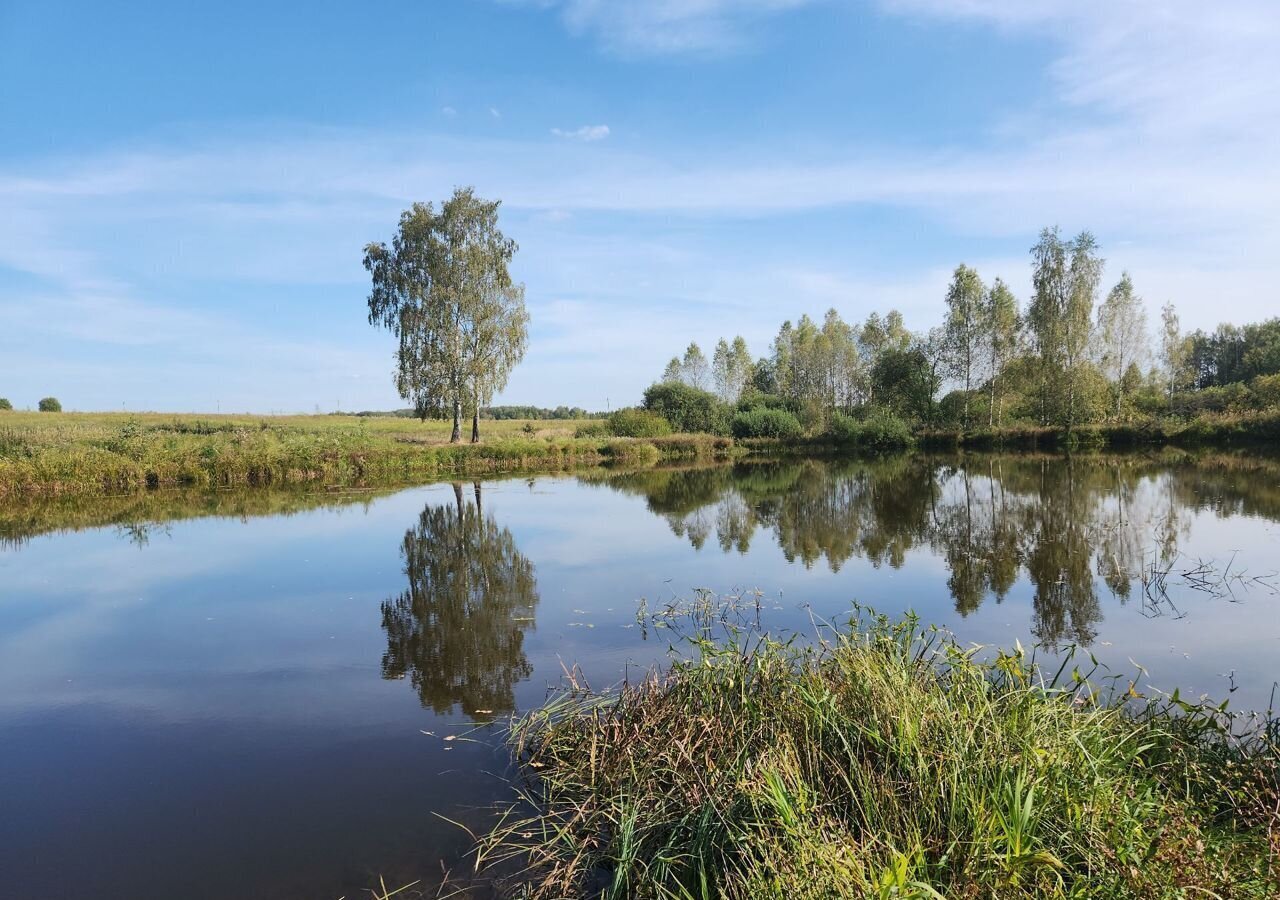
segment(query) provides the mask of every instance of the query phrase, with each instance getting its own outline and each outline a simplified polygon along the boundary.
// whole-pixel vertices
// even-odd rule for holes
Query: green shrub
[[[601,455],[615,462],[620,462],[632,465],[652,465],[658,462],[661,456],[659,449],[650,442],[619,439],[610,441],[600,450]]]
[[[742,397],[737,404],[737,411],[746,412],[757,409],[778,409],[793,411],[790,403],[787,399],[775,394],[769,394],[754,392]]]
[[[890,450],[910,447],[914,441],[911,429],[907,423],[885,410],[876,410],[861,420],[838,413],[833,416],[826,435],[838,443],[873,450]]]
[[[668,435],[672,432],[671,424],[663,417],[649,410],[637,408],[625,408],[612,413],[608,420],[608,430],[612,435],[620,437],[656,437]]]
[[[726,436],[729,432],[732,408],[710,393],[678,382],[662,382],[650,386],[644,393],[644,408],[665,418],[676,431],[688,433],[702,432]]]
[[[40,400],[38,404],[38,410],[41,412],[62,412],[62,406],[56,397],[47,397]]]
[[[577,438],[599,438],[611,436],[611,432],[607,421],[594,421],[580,426],[575,430],[574,435]]]
[[[1232,383],[1221,386],[1211,386],[1199,390],[1176,394],[1174,398],[1174,408],[1178,414],[1189,417],[1212,413],[1225,413],[1245,411],[1252,406],[1253,395],[1243,383]]]
[[[1261,410],[1280,406],[1280,374],[1258,376],[1250,384],[1257,405]]]
[[[12,403],[6,398],[0,398],[0,411],[11,411],[13,408]]]
[[[802,428],[798,419],[791,413],[783,409],[760,407],[751,410],[737,413],[732,420],[732,433],[735,438],[798,438],[802,433]]]

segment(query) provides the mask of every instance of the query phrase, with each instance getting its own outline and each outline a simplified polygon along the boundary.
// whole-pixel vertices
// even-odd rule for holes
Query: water
[[[861,602],[949,626],[965,643],[1081,645],[1121,671],[1146,666],[1139,690],[1180,688],[1264,710],[1280,670],[1280,463],[1259,456],[972,457],[967,461],[911,457],[872,462],[798,462],[448,484],[371,494],[164,494],[0,510],[0,897],[354,897],[376,882],[437,884],[445,867],[465,870],[466,833],[435,814],[482,829],[487,805],[510,798],[497,723],[541,701],[566,667],[577,666],[598,687],[663,658],[670,635],[637,626],[638,600],[652,610],[701,589],[758,596],[769,627],[807,630]]]

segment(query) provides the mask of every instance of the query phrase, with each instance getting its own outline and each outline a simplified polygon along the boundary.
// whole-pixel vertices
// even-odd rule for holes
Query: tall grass
[[[702,627],[669,668],[611,694],[568,691],[518,723],[512,737],[528,782],[523,812],[510,811],[478,851],[483,865],[515,865],[514,893],[529,897],[740,898],[1273,898],[1280,895],[1280,797],[1276,729],[1262,720],[1244,724],[1219,708],[1140,700],[1128,681],[1092,683],[1070,665],[1046,674],[1021,647],[988,659],[910,618],[895,622],[860,611],[818,645],[779,641],[752,630],[715,639]]]
[[[1070,450],[1172,445],[1193,448],[1209,446],[1247,445],[1273,445],[1280,440],[1280,411],[1274,409],[1252,412],[1204,413],[1188,419],[1174,418],[1148,418],[1130,422],[1081,425],[1068,434],[1061,428],[1025,424],[994,428],[921,430],[916,437],[921,446],[936,449],[1015,449]]]
[[[733,442],[702,435],[641,440],[573,438],[575,422],[486,422],[491,435],[479,444],[447,444],[447,423],[388,418],[324,416],[298,417],[186,417],[115,414],[65,414],[55,417],[8,412],[0,426],[0,496],[116,493],[165,486],[218,486],[315,483],[330,485],[387,484],[504,472],[559,470],[604,462],[650,463],[663,458],[712,457],[730,454]]]

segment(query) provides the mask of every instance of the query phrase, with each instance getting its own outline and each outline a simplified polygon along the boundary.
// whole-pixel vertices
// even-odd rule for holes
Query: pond
[[[389,886],[418,879],[430,889],[449,868],[464,873],[469,837],[455,822],[483,829],[493,804],[511,799],[500,727],[513,712],[535,706],[574,665],[597,688],[663,660],[672,636],[637,619],[703,590],[749,598],[772,629],[809,632],[860,603],[950,627],[965,644],[1045,644],[1050,655],[1077,644],[1119,672],[1136,673],[1138,690],[1208,694],[1242,708],[1267,709],[1280,667],[1280,462],[1261,455],[1168,453],[1124,456],[907,456],[873,460],[759,462],[700,468],[609,471],[359,493],[164,494],[4,508],[0,520],[0,896],[55,898],[356,897],[384,875]]]

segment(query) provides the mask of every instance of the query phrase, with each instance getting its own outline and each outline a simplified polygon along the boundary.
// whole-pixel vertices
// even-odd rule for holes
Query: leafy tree
[[[480,199],[471,188],[460,188],[436,210],[432,204],[417,203],[403,213],[391,247],[379,242],[366,245],[363,263],[372,276],[372,288],[368,301],[370,323],[388,328],[398,337],[396,385],[401,395],[422,418],[451,409],[453,421],[452,442],[461,440],[461,416],[465,405],[477,412],[483,400],[502,388],[524,351],[528,319],[523,300],[523,287],[513,282],[507,267],[518,247],[497,226],[499,202]],[[473,439],[478,438],[478,423],[473,415]]]
[[[940,362],[932,351],[935,345],[926,339],[916,343],[908,349],[891,348],[882,352],[871,373],[871,385],[878,404],[899,416],[921,422],[930,422],[933,417],[934,399],[941,384],[941,378],[938,374]]]
[[[661,379],[662,382],[676,382],[681,381],[682,376],[681,363],[679,357],[672,357],[664,369]]]
[[[59,400],[54,397],[46,397],[38,401],[38,410],[41,412],[62,412],[62,407]]]
[[[1041,419],[1046,422],[1053,418],[1070,430],[1077,424],[1080,408],[1079,399],[1092,329],[1093,313],[1103,262],[1097,255],[1097,243],[1089,232],[1082,232],[1072,241],[1063,241],[1056,227],[1044,229],[1037,244],[1032,249],[1034,295],[1028,311],[1028,322],[1034,338],[1041,368],[1040,379]]]
[[[751,383],[753,364],[745,340],[740,336],[736,336],[731,344],[723,339],[718,341],[713,356],[712,371],[717,393],[724,402],[736,403],[746,387]]]
[[[889,350],[904,350],[910,345],[911,337],[904,324],[901,314],[895,310],[891,310],[883,320],[877,312],[871,312],[858,333],[858,347],[862,360],[864,371],[871,372],[879,361],[881,354]],[[868,385],[867,402],[874,401],[874,378]]]
[[[1280,373],[1280,318],[1272,318],[1261,323],[1245,326],[1245,339],[1246,343],[1241,374],[1241,380]]]
[[[712,374],[717,395],[725,402],[735,402],[737,397],[734,393],[732,365],[730,361],[730,352],[728,342],[721,338],[717,343],[713,353],[712,362]]]
[[[1119,283],[1111,290],[1098,312],[1098,330],[1100,342],[1100,360],[1105,374],[1116,385],[1116,417],[1121,415],[1127,388],[1125,377],[1131,367],[1140,366],[1147,354],[1147,319],[1142,299],[1134,293],[1133,284],[1128,272],[1124,272]]]
[[[821,352],[824,371],[824,393],[829,405],[837,409],[851,409],[860,401],[865,392],[866,382],[866,372],[858,347],[859,330],[857,326],[845,323],[834,308],[828,310],[823,320]]]
[[[711,380],[710,367],[705,356],[696,342],[691,342],[687,348],[681,363],[681,379],[685,384],[702,391],[707,391],[711,386]]]
[[[406,532],[401,550],[408,589],[382,603],[382,625],[388,643],[381,666],[384,679],[410,678],[423,706],[445,715],[460,705],[466,714],[510,711],[514,706],[514,686],[532,673],[522,643],[539,599],[534,566],[517,548],[512,533],[482,511],[480,484],[474,486],[474,502],[464,502],[462,485],[454,484],[455,502],[424,507],[415,526]]]
[[[986,304],[987,291],[976,270],[962,264],[956,268],[946,296],[946,302],[948,311],[943,333],[943,354],[948,374],[964,385],[962,421],[966,429],[970,424],[970,396],[975,381],[980,377],[985,349],[991,345]]]
[[[1022,323],[1016,298],[1002,279],[996,278],[986,295],[984,316],[987,322],[986,366],[989,374],[988,379],[989,399],[988,426],[996,424],[1003,419],[1003,395],[1006,383],[1006,370],[1018,351],[1021,340]]]
[[[525,306],[523,285],[513,284],[505,288],[490,290],[486,299],[476,305],[473,325],[468,334],[470,345],[467,349],[472,407],[472,444],[479,441],[479,421],[481,407],[490,402],[494,394],[505,386],[513,369],[523,359],[527,342],[528,314]]]
[[[752,373],[751,386],[754,392],[766,395],[774,395],[778,393],[778,384],[774,359],[763,357],[754,362]]]
[[[853,407],[859,400],[864,390],[865,378],[862,359],[858,346],[858,329],[845,323],[835,309],[831,309],[826,314],[820,327],[806,314],[794,325],[785,321],[774,341],[773,365],[778,393],[812,419],[821,419],[832,409]]]
[[[1161,360],[1164,367],[1170,407],[1172,407],[1173,397],[1179,380],[1182,376],[1187,356],[1187,347],[1181,335],[1180,322],[1176,309],[1172,303],[1166,303],[1161,310]]]
[[[1199,330],[1189,335],[1185,367],[1190,386],[1196,390],[1248,381],[1253,378],[1280,372],[1280,317],[1240,327],[1222,323],[1211,335]]]
[[[644,393],[644,408],[662,417],[678,432],[724,434],[728,433],[731,408],[721,402],[715,395],[680,382],[662,382],[650,386]]]
[[[11,411],[13,408],[12,403],[6,398],[0,398],[0,411]]]

